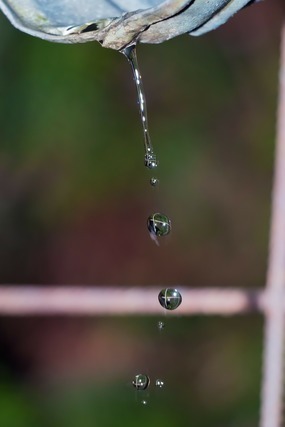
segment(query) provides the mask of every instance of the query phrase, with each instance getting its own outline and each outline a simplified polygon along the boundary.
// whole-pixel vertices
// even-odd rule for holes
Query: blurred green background
[[[281,2],[264,2],[245,9],[220,29],[200,38],[181,37],[158,46],[142,45],[137,49],[146,92],[152,141],[160,162],[157,174],[160,180],[159,191],[149,187],[150,174],[143,166],[143,141],[130,66],[122,55],[94,43],[70,46],[53,44],[36,39],[15,30],[1,14],[0,23],[0,282],[8,284],[73,284],[149,286],[157,285],[262,287],[266,270],[277,96],[279,32],[281,19]],[[161,335],[156,328],[157,318],[39,318],[0,318],[0,424],[4,427],[81,427],[138,426],[252,427],[258,424],[262,345],[262,318],[254,315],[242,318],[166,318],[166,327]],[[173,232],[157,246],[150,240],[146,227],[146,217],[154,211],[166,212],[172,220]],[[134,391],[131,384],[134,374],[148,372],[152,380],[149,390],[142,394]],[[165,388],[155,390],[154,378],[164,379]],[[140,403],[144,398],[149,403],[145,406]]]

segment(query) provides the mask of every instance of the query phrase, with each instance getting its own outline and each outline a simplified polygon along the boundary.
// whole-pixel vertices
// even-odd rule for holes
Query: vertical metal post
[[[281,36],[280,86],[279,96],[275,167],[273,190],[272,213],[268,269],[266,287],[266,294],[265,331],[265,342],[263,374],[262,397],[261,420],[260,427],[281,427],[282,423],[283,396],[284,378],[284,323],[285,319],[284,312],[285,284],[285,21],[284,19]]]

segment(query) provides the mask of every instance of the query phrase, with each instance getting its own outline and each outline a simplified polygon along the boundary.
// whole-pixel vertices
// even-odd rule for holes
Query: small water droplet
[[[158,324],[158,328],[161,332],[165,327],[165,323],[161,321],[159,321]]]
[[[175,310],[180,305],[182,301],[182,297],[180,293],[177,289],[165,288],[167,289],[164,289],[159,293],[158,298],[160,305],[164,308],[168,310]]]
[[[143,390],[147,389],[150,383],[150,380],[148,376],[144,374],[137,374],[135,377],[135,378],[132,383],[134,387],[138,390]]]
[[[145,400],[143,400],[140,402],[144,405],[147,405],[149,403]]]
[[[155,187],[159,184],[159,180],[155,177],[152,177],[150,180],[150,184],[154,187]]]
[[[145,158],[144,162],[146,167],[150,169],[155,169],[158,165],[158,161],[155,154],[153,152],[145,154]]]
[[[171,222],[169,218],[165,215],[160,213],[155,213],[149,217],[147,221],[147,226],[150,233],[155,235],[159,237],[168,235],[170,233],[171,227]]]
[[[156,379],[155,385],[159,388],[162,388],[164,385],[164,381],[160,380],[161,379]]]

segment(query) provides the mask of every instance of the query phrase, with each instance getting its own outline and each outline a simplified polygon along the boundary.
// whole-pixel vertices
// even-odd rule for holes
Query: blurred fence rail
[[[161,314],[165,312],[158,302],[158,294],[163,287],[135,287],[131,288],[113,287],[85,287],[81,286],[75,287],[66,286],[62,287],[18,286],[0,286],[0,315],[20,316],[25,315],[142,315],[150,315]],[[169,314],[182,315],[192,315],[196,314],[207,315],[226,315],[243,314],[254,311],[265,311],[267,299],[264,292],[256,290],[228,289],[194,289],[176,286],[182,294],[183,302],[179,308]]]

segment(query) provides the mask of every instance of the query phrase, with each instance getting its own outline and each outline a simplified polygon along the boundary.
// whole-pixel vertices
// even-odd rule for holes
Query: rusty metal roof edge
[[[94,14],[89,23],[83,22],[79,25],[73,21],[74,17],[70,16],[70,24],[64,27],[58,25],[57,20],[50,19],[44,6],[40,4],[36,6],[31,0],[0,0],[0,8],[13,25],[18,29],[33,36],[52,42],[70,44],[97,41],[104,47],[120,50],[133,43],[160,43],[182,34],[188,33],[195,36],[201,35],[216,28],[224,23],[239,10],[246,6],[252,0],[210,0],[205,7],[205,0],[165,0],[156,6],[123,13],[119,16],[94,20]],[[53,5],[52,1],[49,6]]]
[[[126,13],[120,17],[111,19],[106,19],[106,25],[98,30],[83,32],[76,32],[76,27],[79,29],[81,26],[75,26],[73,34],[67,31],[68,27],[64,28],[59,27],[57,28],[47,25],[31,25],[28,21],[24,22],[23,20],[4,0],[0,0],[0,8],[14,27],[30,35],[52,42],[71,44],[76,43],[83,43],[93,41],[99,41],[105,47],[119,50],[130,43],[137,38],[139,34],[152,24],[168,18],[182,10],[194,1],[192,0],[165,0],[158,6]]]

